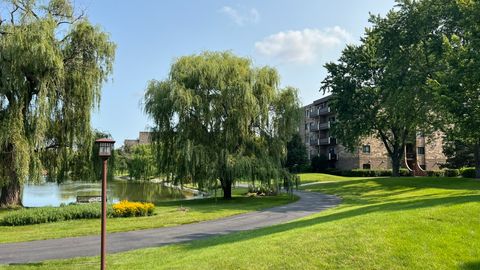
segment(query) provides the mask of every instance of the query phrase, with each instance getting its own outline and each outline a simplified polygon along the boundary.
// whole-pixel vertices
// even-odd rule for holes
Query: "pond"
[[[28,207],[53,206],[58,206],[62,203],[67,204],[71,202],[75,202],[77,196],[101,196],[101,182],[72,181],[68,181],[60,184],[49,182],[45,182],[37,184],[25,184],[23,190],[23,206]],[[164,186],[160,183],[134,181],[120,180],[107,181],[107,198],[108,202],[117,202],[121,200],[137,201],[156,202],[169,200],[194,198],[194,194],[186,191],[181,191],[177,189]]]

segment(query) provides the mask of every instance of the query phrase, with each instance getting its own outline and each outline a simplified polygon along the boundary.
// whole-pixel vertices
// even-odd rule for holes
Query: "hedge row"
[[[350,177],[373,177],[392,176],[392,170],[367,170],[361,169],[347,170],[343,170],[329,169],[325,173],[336,175]],[[456,177],[461,176],[467,178],[475,178],[475,168],[463,168],[461,169],[455,169],[433,170],[435,171],[430,170],[426,171],[427,176],[434,177]],[[410,176],[413,174],[406,169],[400,169],[400,176]]]
[[[13,211],[5,215],[0,221],[0,225],[7,226],[18,226],[54,222],[79,219],[92,219],[101,217],[101,203],[91,203],[89,204],[78,204],[55,207],[24,208],[24,209]],[[123,201],[117,204],[107,206],[107,217],[123,217],[140,216],[153,215],[154,205],[150,203],[135,203]],[[120,208],[116,206],[120,204]]]
[[[392,171],[390,170],[370,170],[360,169],[346,170],[342,170],[328,169],[327,173],[335,175],[350,177],[375,177],[388,176],[392,176]],[[400,176],[411,176],[410,172],[406,169],[400,169]]]
[[[467,178],[475,178],[476,176],[476,172],[474,167],[464,167],[466,168],[461,168],[459,171],[461,176]]]
[[[440,177],[456,177],[461,176],[465,178],[475,178],[476,172],[475,173],[475,168],[463,168],[459,169],[448,169],[433,171],[427,171],[427,175],[429,176]]]

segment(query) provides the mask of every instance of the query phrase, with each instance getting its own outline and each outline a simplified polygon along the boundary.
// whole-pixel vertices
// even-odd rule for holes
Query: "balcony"
[[[320,138],[319,140],[319,144],[322,145],[329,145],[336,144],[336,139],[332,137],[328,137],[326,138]]]
[[[332,111],[331,110],[329,106],[326,106],[326,107],[318,109],[318,115],[323,115],[328,114]]]
[[[330,107],[326,106],[327,107],[319,108],[314,108],[310,113],[310,118],[314,118],[321,115],[329,114],[331,112]]]
[[[331,122],[329,121],[325,123],[320,123],[318,126],[319,130],[321,130],[330,129],[331,125]]]
[[[318,146],[319,144],[319,139],[317,138],[310,138],[310,145],[313,146]]]
[[[310,125],[310,131],[312,132],[319,131],[320,129],[320,125],[317,123],[319,122],[315,123],[312,125]]]

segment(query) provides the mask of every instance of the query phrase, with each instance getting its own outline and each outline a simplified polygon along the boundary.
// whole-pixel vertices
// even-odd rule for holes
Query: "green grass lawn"
[[[301,173],[303,174],[298,174],[300,178],[300,183],[302,184],[318,182],[322,182],[341,181],[345,180],[362,179],[369,179],[365,177],[361,178],[359,177],[355,178],[340,176],[333,175],[320,173]]]
[[[469,269],[480,269],[480,182],[471,179],[451,178],[373,178],[371,179],[346,179],[332,183],[326,183],[305,187],[307,189],[341,196],[343,200],[340,206],[306,218],[267,228],[157,248],[150,248],[109,255],[108,262],[109,269]],[[99,257],[52,261],[29,265],[18,265],[4,268],[9,269],[91,269],[98,266]]]
[[[119,218],[110,218],[107,222],[107,232],[115,232],[172,226],[202,221],[214,219],[271,207],[282,204],[292,202],[292,198],[285,194],[280,196],[270,197],[260,197],[250,198],[239,196],[235,196],[232,200],[226,201],[222,199],[215,200],[214,198],[194,200],[164,202],[156,205],[155,211],[156,215],[147,217]],[[15,242],[46,239],[99,234],[100,232],[100,219],[81,219],[51,223],[13,227],[9,226],[0,226],[0,243]],[[234,195],[244,193],[248,190],[243,188],[238,188],[234,190]],[[179,211],[180,206],[188,208],[188,211]],[[0,219],[4,214],[8,211],[0,211]]]

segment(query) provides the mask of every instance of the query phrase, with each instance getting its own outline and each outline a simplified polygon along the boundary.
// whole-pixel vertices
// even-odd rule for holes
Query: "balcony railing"
[[[321,130],[330,129],[331,125],[331,122],[329,121],[325,123],[321,123],[317,126],[319,126],[319,130]]]
[[[314,110],[310,112],[310,118],[313,118],[319,116],[319,112],[318,109],[314,109]]]
[[[319,140],[319,144],[322,145],[329,145],[336,144],[336,139],[332,137],[328,137],[326,138],[320,138]]]
[[[318,115],[322,115],[327,114],[331,112],[331,110],[329,106],[328,106],[318,109]]]
[[[311,146],[315,146],[319,145],[319,139],[317,138],[310,138],[310,144]]]
[[[318,123],[314,123],[316,124],[310,125],[310,131],[315,132],[315,131],[319,131],[320,129],[320,127]]]
[[[310,118],[314,118],[320,115],[324,115],[329,113],[331,112],[330,107],[327,106],[322,108],[317,108],[313,109],[310,113]]]

